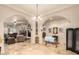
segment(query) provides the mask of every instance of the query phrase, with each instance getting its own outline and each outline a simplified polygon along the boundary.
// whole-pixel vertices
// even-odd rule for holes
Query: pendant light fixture
[[[34,15],[33,20],[38,21],[38,20],[42,20],[38,14],[39,10],[38,12],[38,4],[36,4],[36,5],[35,9],[36,7],[35,13],[35,17]]]

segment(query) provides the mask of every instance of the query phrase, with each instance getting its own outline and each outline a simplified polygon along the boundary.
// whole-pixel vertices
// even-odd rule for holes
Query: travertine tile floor
[[[57,48],[54,47],[56,46],[49,44],[48,45],[48,46],[43,45],[45,44],[33,44],[26,42],[19,42],[21,43],[17,43],[8,45],[5,46],[5,54],[8,55],[76,55],[76,54],[72,52],[65,49],[65,46],[64,46],[60,44],[59,44]]]

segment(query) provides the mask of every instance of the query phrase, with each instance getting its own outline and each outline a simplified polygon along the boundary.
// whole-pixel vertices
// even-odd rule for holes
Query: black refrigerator
[[[79,28],[68,28],[66,31],[66,49],[69,50],[70,50],[78,54],[79,54]]]

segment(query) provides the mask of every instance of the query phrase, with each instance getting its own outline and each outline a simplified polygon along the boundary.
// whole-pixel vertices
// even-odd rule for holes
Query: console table
[[[50,39],[53,39],[53,36],[54,38],[54,39],[53,43],[52,40],[50,41],[45,41],[45,45],[47,45],[47,43],[55,44],[55,45],[57,49],[58,40],[58,36],[54,36],[53,35]],[[48,36],[48,38],[49,38],[49,37]]]

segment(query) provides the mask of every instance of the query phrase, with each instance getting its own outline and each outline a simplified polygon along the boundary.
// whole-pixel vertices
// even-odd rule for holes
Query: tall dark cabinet
[[[74,45],[73,47],[74,43],[73,45],[74,41],[74,36],[73,32],[74,34],[74,29],[72,28],[68,28],[66,32],[67,36],[66,34],[66,49],[68,50],[72,50],[73,52]]]
[[[66,49],[69,50],[73,51],[74,52],[79,54],[79,28],[68,28],[66,31]]]
[[[74,34],[74,38],[75,42],[73,43],[75,44],[74,51],[79,54],[79,28],[76,28]]]

